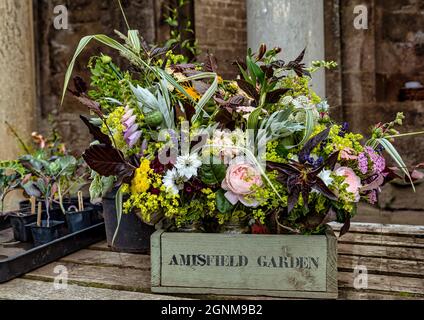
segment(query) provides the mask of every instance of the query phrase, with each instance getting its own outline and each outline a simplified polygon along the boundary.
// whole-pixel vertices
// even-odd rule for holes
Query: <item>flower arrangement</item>
[[[114,186],[119,187],[117,204],[125,214],[135,211],[144,222],[153,224],[162,221],[176,229],[192,224],[205,231],[216,232],[229,223],[237,223],[255,233],[284,233],[315,234],[323,232],[326,223],[336,220],[345,224],[341,233],[348,232],[350,218],[355,215],[358,202],[363,200],[374,204],[383,185],[396,177],[407,179],[412,183],[412,177],[392,143],[399,134],[394,128],[402,123],[404,116],[400,112],[393,122],[374,126],[370,140],[350,131],[347,123],[337,124],[331,119],[328,104],[311,89],[309,83],[313,73],[320,68],[334,68],[336,63],[320,61],[307,68],[302,62],[305,51],[288,64],[279,58],[280,48],[267,49],[263,44],[255,54],[249,49],[245,60],[234,62],[240,73],[236,79],[226,80],[219,76],[218,62],[210,53],[204,63],[182,63],[170,47],[149,46],[137,31],[129,30],[128,36],[118,33],[123,43],[103,35],[88,36],[82,39],[66,75],[65,89],[70,82],[73,66],[79,54],[92,39],[116,50],[129,61],[136,72],[123,71],[107,56],[92,57],[88,66],[92,74],[90,91],[80,77],[74,79],[75,89],[71,93],[92,112],[93,118],[81,117],[95,139],[82,156],[93,171],[91,189],[92,197],[100,196]],[[388,167],[385,155],[392,157],[399,170]]]

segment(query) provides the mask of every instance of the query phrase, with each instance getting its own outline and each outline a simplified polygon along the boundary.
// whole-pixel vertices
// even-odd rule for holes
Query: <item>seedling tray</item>
[[[30,243],[22,243],[14,242],[13,237],[13,232],[11,228],[0,231],[0,283],[4,283],[40,267],[57,260],[72,253],[105,239],[105,227],[103,222],[80,231],[66,235],[54,241],[44,245],[36,247]]]

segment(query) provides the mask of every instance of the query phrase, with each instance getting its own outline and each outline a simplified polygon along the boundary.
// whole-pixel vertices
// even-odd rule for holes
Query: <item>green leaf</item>
[[[384,147],[386,151],[392,158],[405,175],[407,176],[410,181],[412,187],[415,193],[415,187],[412,179],[406,165],[403,160],[399,153],[398,153],[396,149],[390,141],[384,138],[379,139],[375,140]]]
[[[212,158],[210,164],[203,164],[200,170],[200,177],[202,182],[208,185],[213,185],[220,184],[223,180],[225,178],[226,172],[226,167],[224,164],[220,164],[218,163],[219,159]]]
[[[258,84],[264,85],[265,75],[261,68],[254,62],[250,56],[248,56],[246,62],[250,73],[253,77],[255,83],[260,83]]]
[[[225,196],[225,191],[222,189],[221,189],[216,192],[216,202],[217,208],[219,212],[225,214],[225,213],[229,213],[234,207],[227,199]]]

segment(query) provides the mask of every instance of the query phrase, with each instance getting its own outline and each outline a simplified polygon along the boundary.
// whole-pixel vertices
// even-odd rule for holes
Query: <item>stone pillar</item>
[[[5,125],[5,121],[9,122],[16,130],[22,138],[28,140],[32,131],[35,129],[36,110],[35,105],[35,81],[33,31],[33,23],[32,0],[0,0],[0,7],[0,124],[0,137],[1,141],[0,150],[0,160],[15,159],[17,155],[21,154],[21,150],[17,141]]]
[[[247,0],[248,45],[255,51],[262,42],[271,47],[279,46],[283,49],[282,54],[283,60],[287,61],[294,60],[303,49],[307,46],[307,50],[304,61],[308,64],[314,60],[324,60],[325,53],[324,38],[324,4],[323,0]],[[314,74],[312,83],[314,89],[320,96],[325,97],[325,73],[322,71]]]

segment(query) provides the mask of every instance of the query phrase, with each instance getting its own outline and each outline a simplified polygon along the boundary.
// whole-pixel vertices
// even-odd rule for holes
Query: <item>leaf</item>
[[[130,181],[134,173],[135,168],[126,161],[124,160],[122,152],[109,145],[101,144],[96,145],[92,145],[89,149],[87,149],[82,156],[91,169],[95,171],[99,174],[106,177],[113,176],[118,176],[118,183],[124,181]]]
[[[350,216],[349,214],[346,218],[346,219],[341,229],[340,230],[339,237],[341,237],[349,231],[350,227]]]
[[[32,182],[30,182],[23,184],[23,188],[26,194],[30,197],[34,197],[39,198],[42,196],[41,192],[35,183],[31,181]]]
[[[307,158],[315,147],[320,143],[325,140],[328,136],[331,128],[330,127],[315,136],[307,142],[305,144],[301,151],[298,153],[300,163],[305,163]]]
[[[412,187],[415,193],[415,187],[411,176],[407,168],[407,167],[402,158],[397,151],[390,141],[384,138],[381,139],[377,139],[377,142],[382,145],[385,149],[385,150],[392,158],[396,163],[401,170],[410,181]]]
[[[207,53],[206,60],[204,64],[204,71],[208,72],[212,72],[217,73],[218,69],[218,63],[216,58],[213,54]]]
[[[99,127],[98,127],[94,125],[85,117],[81,115],[80,114],[80,118],[85,124],[88,128],[90,133],[93,137],[96,140],[103,144],[111,146],[112,144],[111,140],[108,135],[104,134]]]
[[[200,170],[200,177],[202,182],[208,185],[216,185],[221,183],[225,177],[226,173],[226,166],[223,164],[219,164],[219,159],[215,158],[211,158],[211,162],[208,164],[203,164]]]
[[[252,60],[250,56],[247,56],[247,57],[246,61],[249,72],[255,83],[263,85],[265,77],[265,75],[261,68]]]
[[[281,96],[282,96],[292,89],[285,88],[281,88],[276,90],[275,90],[268,93],[266,97],[266,103],[272,103],[270,104],[276,103],[280,100]]]
[[[314,188],[326,197],[331,200],[336,201],[338,200],[338,198],[325,184],[321,179],[317,177],[316,184],[315,182]]]
[[[103,117],[103,113],[101,109],[100,103],[97,102],[83,95],[79,95],[76,93],[70,90],[68,91],[71,92],[74,98],[80,102],[82,104],[86,106],[89,110],[93,112],[100,117]]]
[[[234,206],[229,202],[225,196],[225,191],[222,189],[221,189],[216,192],[216,203],[218,211],[223,214],[229,213],[233,208]]]
[[[259,101],[259,95],[255,87],[248,82],[242,79],[238,79],[237,82],[238,85],[243,91],[257,102]]]

